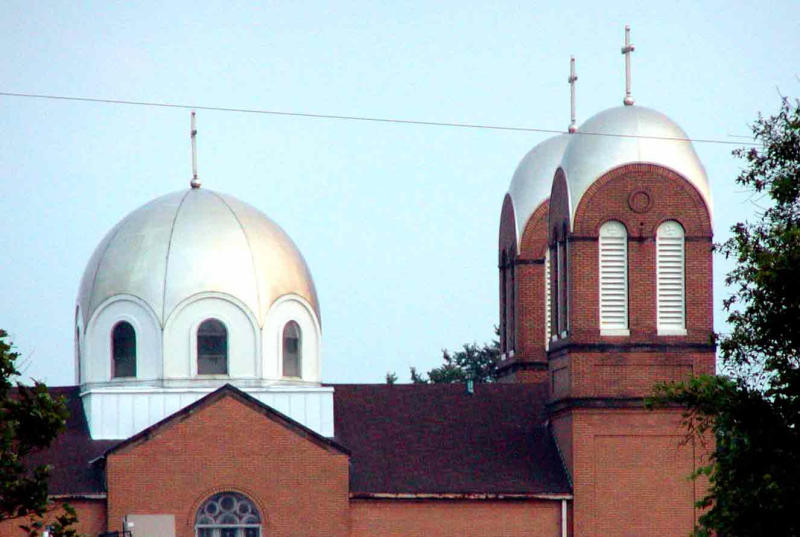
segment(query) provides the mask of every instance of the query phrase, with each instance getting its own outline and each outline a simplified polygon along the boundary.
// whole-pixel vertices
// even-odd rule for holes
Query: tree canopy
[[[718,338],[723,375],[695,377],[688,382],[658,385],[651,406],[675,402],[685,405],[684,420],[691,436],[712,433],[715,441],[708,464],[696,473],[709,477],[709,494],[698,503],[704,509],[695,532],[697,536],[722,535],[729,537],[772,535],[800,535],[800,397],[800,101],[783,98],[778,114],[768,117],[760,116],[752,127],[757,146],[733,152],[746,163],[736,182],[751,191],[761,208],[757,221],[736,223],[731,236],[718,250],[736,263],[725,279],[733,294],[724,301],[731,332]]]
[[[49,446],[59,433],[63,431],[68,413],[63,399],[52,397],[44,384],[38,381],[29,387],[16,380],[20,373],[17,368],[19,354],[15,352],[6,332],[0,328],[0,521],[18,518],[25,522],[20,526],[31,535],[37,535],[43,526],[42,519],[52,506],[48,496],[47,481],[50,469],[45,465],[30,467],[25,463],[25,457],[35,451]],[[56,518],[50,531],[53,537],[76,535],[70,527],[76,520],[74,510],[66,505],[64,512]]]
[[[446,349],[442,349],[442,365],[431,369],[426,373],[419,373],[415,367],[410,367],[410,377],[412,383],[450,383],[465,382],[469,380],[476,382],[492,382],[497,379],[498,374],[497,367],[500,360],[500,348],[499,341],[495,339],[488,343],[479,344],[475,343],[464,344],[461,350],[453,352]],[[386,375],[386,382],[393,385],[397,380],[397,375],[391,372]],[[494,331],[497,335],[497,327]]]

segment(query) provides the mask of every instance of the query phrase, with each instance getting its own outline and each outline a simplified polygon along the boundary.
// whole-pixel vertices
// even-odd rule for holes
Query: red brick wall
[[[651,394],[655,382],[685,379],[694,374],[715,372],[715,351],[710,344],[712,333],[712,236],[708,210],[696,189],[673,171],[647,164],[632,164],[610,171],[596,181],[579,200],[569,240],[569,337],[551,344],[548,360],[551,400],[555,403],[550,425],[574,485],[574,531],[577,536],[688,535],[697,517],[693,503],[702,496],[706,484],[687,479],[705,452],[694,441],[681,445],[686,435],[679,408],[645,412],[640,399]],[[630,336],[600,336],[598,293],[598,231],[607,220],[618,220],[628,229],[628,286]],[[685,228],[685,289],[687,332],[686,336],[658,336],[656,329],[656,288],[655,237],[658,226],[666,220],[676,220]],[[550,208],[550,240],[557,238],[551,229],[569,221],[566,183],[560,171],[556,174]]]
[[[714,374],[715,354],[710,351],[694,351],[678,348],[667,351],[656,348],[646,351],[636,351],[623,348],[606,352],[591,351],[571,352],[568,347],[558,351],[551,352],[549,365],[550,379],[550,396],[553,401],[569,398],[620,398],[645,397],[652,394],[653,385],[658,382],[685,380],[691,375]]]
[[[74,527],[80,536],[96,537],[98,533],[105,531],[106,527],[106,511],[105,500],[70,499],[66,501],[75,508],[77,513],[78,521]],[[0,522],[0,536],[5,537],[23,537],[28,535],[20,529],[18,525],[26,523],[25,520],[15,519]],[[55,509],[49,512],[44,520],[46,524],[50,524],[60,512],[60,506],[62,500],[55,501]]]
[[[560,537],[561,502],[557,501],[444,501],[440,500],[419,502],[409,501],[369,500],[354,500],[351,505],[352,527],[352,537],[435,537],[439,536],[482,537],[496,536],[509,537],[521,536]]]
[[[511,330],[511,307],[509,298],[511,294],[511,282],[510,265],[516,257],[517,242],[516,235],[515,213],[510,196],[506,194],[502,207],[499,233],[497,262],[499,269],[498,275],[499,307],[499,320],[501,353],[509,352],[507,330]]]
[[[509,196],[507,194],[501,214],[498,260],[502,260],[502,251],[513,252],[515,275],[514,279],[515,307],[513,314],[509,311],[509,320],[514,319],[513,329],[516,330],[513,356],[508,356],[501,365],[504,375],[500,381],[513,382],[540,382],[546,379],[546,358],[544,346],[544,260],[546,245],[546,233],[548,217],[548,201],[546,200],[536,209],[526,223],[520,243],[520,254],[516,256],[516,230],[513,207]],[[510,296],[512,283],[510,269],[506,268],[506,296]],[[500,313],[502,321],[503,291],[501,272],[500,283]],[[531,369],[529,364],[537,364],[539,369]]]
[[[519,351],[518,360],[546,364],[546,359],[544,343],[545,321],[544,261],[547,245],[547,227],[549,208],[549,201],[544,201],[534,212],[526,224],[522,239],[519,259],[522,264],[518,265],[517,287],[518,305],[518,330],[517,347]],[[536,264],[523,264],[534,260]]]
[[[631,337],[619,339],[629,342],[677,342],[709,343],[713,328],[712,253],[712,238],[709,215],[702,199],[694,187],[674,172],[650,164],[632,164],[615,169],[601,177],[587,191],[577,206],[570,246],[570,314],[570,339],[574,342],[599,341],[598,270],[597,238],[600,226],[608,220],[618,220],[628,229],[629,320]],[[677,220],[685,229],[686,316],[687,337],[656,336],[656,293],[655,240],[657,227],[666,220]],[[641,204],[642,198],[649,202]]]
[[[692,441],[684,444],[685,430],[680,423],[680,413],[672,411],[651,411],[628,409],[575,409],[553,417],[556,438],[569,437],[569,442],[559,442],[562,449],[571,453],[566,459],[571,461],[574,489],[574,533],[579,537],[678,536],[689,535],[698,515],[692,504],[704,494],[704,483],[689,481],[689,475],[701,462],[702,449]]]
[[[348,456],[323,448],[270,419],[251,407],[231,397],[224,397],[161,431],[147,441],[124,448],[107,458],[108,502],[108,522],[114,529],[125,514],[175,514],[177,537],[193,537],[195,513],[200,504],[213,493],[225,490],[239,491],[250,497],[260,507],[265,536],[348,536],[349,513]]]
[[[689,374],[714,373],[715,353],[710,344],[713,333],[713,315],[711,228],[707,209],[697,190],[673,171],[647,164],[632,164],[610,171],[596,181],[578,202],[569,251],[569,334],[566,339],[552,344],[549,358],[551,393],[555,399],[571,397],[640,397],[648,395],[654,382],[683,379]],[[598,231],[603,222],[614,219],[622,223],[628,228],[629,336],[601,336],[599,328],[598,279]],[[686,336],[658,336],[656,328],[656,288],[655,235],[658,227],[664,220],[677,220],[685,228]],[[554,184],[550,223],[567,217],[563,174],[558,172]]]

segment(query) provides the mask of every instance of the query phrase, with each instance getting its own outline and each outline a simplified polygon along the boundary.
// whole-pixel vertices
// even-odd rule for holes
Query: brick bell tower
[[[688,535],[698,515],[692,504],[704,495],[703,484],[688,477],[702,462],[704,447],[693,441],[686,442],[680,407],[647,412],[642,405],[656,383],[715,371],[715,347],[712,341],[712,249],[711,200],[706,173],[684,131],[661,113],[634,105],[628,90],[623,106],[604,111],[585,122],[571,139],[553,179],[548,222],[549,279],[551,292],[550,337],[547,358],[551,428],[573,483],[573,536],[599,536]],[[627,41],[623,53],[633,49]]]
[[[547,378],[547,363],[546,350],[549,339],[547,327],[549,312],[547,305],[547,233],[549,213],[549,198],[553,174],[561,160],[569,139],[569,135],[561,135],[544,141],[529,151],[517,167],[504,200],[501,213],[498,250],[500,321],[500,337],[502,360],[500,364],[501,382],[544,382]]]

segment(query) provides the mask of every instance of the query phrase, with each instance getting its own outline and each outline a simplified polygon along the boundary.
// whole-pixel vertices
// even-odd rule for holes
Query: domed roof
[[[600,112],[581,125],[565,150],[561,166],[565,173],[569,191],[571,217],[574,221],[575,212],[582,197],[591,184],[605,173],[616,167],[635,162],[654,164],[673,170],[688,180],[698,191],[704,200],[710,213],[712,207],[710,189],[704,168],[686,134],[676,123],[660,112],[639,106],[620,106]]]
[[[548,139],[533,147],[523,158],[519,164],[512,178],[508,192],[513,204],[517,236],[517,245],[519,246],[527,222],[535,210],[550,196],[553,176],[561,160],[568,143],[572,137],[566,133]]]
[[[204,189],[190,189],[171,193],[156,199],[130,213],[107,234],[97,247],[84,272],[78,297],[78,303],[85,324],[105,300],[116,295],[124,294],[136,296],[150,306],[163,327],[171,313],[182,301],[199,293],[214,292],[231,295],[246,305],[262,327],[270,305],[282,295],[293,293],[304,297],[319,315],[316,291],[308,268],[300,252],[285,232],[261,212],[233,197]]]

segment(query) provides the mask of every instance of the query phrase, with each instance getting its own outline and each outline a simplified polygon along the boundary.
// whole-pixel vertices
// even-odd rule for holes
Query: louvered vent
[[[600,230],[599,245],[599,288],[600,329],[602,335],[628,335],[628,327],[627,234],[625,227],[621,223],[614,221],[604,223]]]
[[[544,274],[544,278],[545,314],[545,349],[549,349],[549,343],[551,332],[551,286],[550,277],[551,273],[550,262],[550,252],[548,247],[545,253]]]
[[[678,222],[668,221],[661,224],[657,231],[656,246],[657,254],[657,319],[658,333],[666,335],[678,335],[685,334],[685,295],[684,256],[684,230]]]

